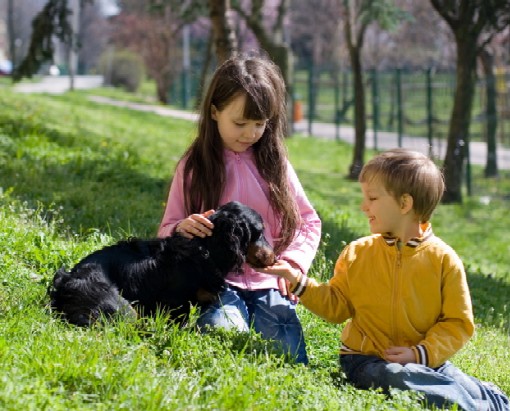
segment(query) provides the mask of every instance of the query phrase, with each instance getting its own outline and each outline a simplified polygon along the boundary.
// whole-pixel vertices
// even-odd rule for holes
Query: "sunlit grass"
[[[83,92],[57,96],[21,96],[2,90],[0,97],[0,320],[0,357],[2,361],[0,408],[8,410],[74,409],[109,410],[133,409],[308,410],[337,409],[362,410],[419,410],[415,397],[405,392],[389,400],[376,391],[359,391],[344,382],[337,366],[340,327],[328,324],[299,306],[311,362],[309,368],[287,363],[254,334],[219,333],[204,336],[195,334],[192,324],[181,330],[160,318],[132,323],[120,322],[84,330],[64,324],[48,312],[46,288],[56,268],[71,265],[90,251],[128,235],[149,236],[155,235],[175,164],[193,137],[195,127],[188,122],[91,103]],[[509,353],[510,235],[508,231],[510,180],[506,172],[497,180],[484,180],[480,169],[474,169],[474,196],[461,205],[441,205],[433,217],[434,230],[457,250],[468,268],[477,325],[477,335],[452,361],[471,374],[498,384],[508,393],[510,389]],[[368,233],[368,225],[359,208],[360,194],[358,184],[345,178],[352,157],[349,145],[297,136],[288,140],[289,156],[309,196],[323,220],[324,240],[310,274],[327,281],[338,253],[346,242]]]

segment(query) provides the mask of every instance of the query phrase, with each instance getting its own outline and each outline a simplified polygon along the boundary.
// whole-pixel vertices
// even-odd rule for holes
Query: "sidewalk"
[[[60,94],[70,90],[71,81],[69,76],[43,76],[36,82],[20,82],[14,86],[14,90],[21,93],[39,93]],[[87,89],[101,87],[103,83],[103,77],[96,75],[76,75],[74,78],[74,87],[76,90],[81,89]]]
[[[398,137],[397,133],[377,131],[377,141],[375,141],[373,130],[367,129],[366,140],[366,148],[382,150],[398,147]],[[487,146],[485,142],[470,142],[470,156],[471,164],[485,166],[487,161]],[[402,140],[402,147],[416,150],[428,155],[429,153],[429,146],[428,139],[423,137],[412,137],[403,135]],[[334,124],[326,123],[318,123],[314,122],[312,125],[312,135],[318,137],[333,139],[337,138],[336,128]],[[510,149],[504,148],[498,146],[497,151],[497,165],[499,170],[510,170]],[[442,160],[445,156],[447,145],[447,140],[433,139],[432,146],[432,155]],[[354,128],[346,126],[340,126],[338,133],[339,139],[354,145]],[[308,135],[308,123],[305,121],[294,124],[294,132],[300,133]]]
[[[198,117],[197,113],[181,110],[173,109],[163,106],[132,103],[128,102],[113,100],[109,98],[97,96],[91,96],[89,100],[102,104],[106,104],[130,108],[136,110],[157,113],[155,114],[196,121]],[[383,150],[398,147],[398,136],[396,133],[377,131],[377,142],[374,138],[374,134],[372,130],[367,130],[366,141],[366,148]],[[471,164],[485,166],[487,158],[487,147],[485,142],[470,142],[470,156]],[[337,133],[335,124],[314,122],[312,125],[312,136],[322,138],[333,139],[337,139]],[[428,139],[421,137],[402,136],[402,147],[416,150],[428,155],[429,151]],[[498,147],[497,152],[497,165],[499,170],[510,170],[510,149]],[[338,138],[346,143],[354,144],[354,128],[346,126],[340,126],[338,132]],[[442,160],[444,158],[446,150],[446,140],[434,139],[432,146],[432,155]],[[294,132],[307,135],[308,133],[308,124],[305,120],[294,124]]]

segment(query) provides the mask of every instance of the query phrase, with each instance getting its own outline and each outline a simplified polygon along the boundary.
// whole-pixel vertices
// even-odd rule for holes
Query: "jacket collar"
[[[411,238],[406,244],[409,247],[415,248],[433,236],[432,226],[430,222],[428,222],[421,225],[423,231],[423,235],[420,237]],[[396,244],[398,240],[398,237],[393,237],[388,233],[381,235],[385,241],[387,245],[392,246]]]

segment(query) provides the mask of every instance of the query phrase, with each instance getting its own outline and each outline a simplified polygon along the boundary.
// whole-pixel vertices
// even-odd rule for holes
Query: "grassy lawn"
[[[193,331],[194,314],[188,327],[178,329],[161,317],[80,329],[61,322],[48,313],[46,288],[55,270],[62,265],[69,266],[93,250],[127,236],[155,236],[175,163],[194,136],[194,125],[185,121],[91,103],[81,91],[60,96],[13,95],[6,86],[0,93],[0,356],[3,366],[0,371],[0,408],[7,410],[176,410],[296,410],[342,409],[347,410],[420,410],[414,395],[402,392],[389,400],[377,391],[360,391],[343,382],[337,366],[338,338],[342,327],[325,323],[299,306],[311,362],[308,367],[291,364],[276,356],[257,335],[216,332],[202,337]],[[510,271],[510,231],[510,177],[505,171],[499,179],[484,180],[482,169],[474,169],[474,196],[461,205],[441,205],[433,218],[435,232],[457,249],[468,270],[477,325],[477,335],[451,360],[465,371],[481,379],[493,381],[510,394]],[[367,223],[359,208],[360,195],[358,184],[344,179],[352,156],[349,145],[296,136],[288,140],[289,155],[307,192],[323,221],[323,242],[310,274],[326,281],[330,277],[335,259],[345,243],[369,232]]]

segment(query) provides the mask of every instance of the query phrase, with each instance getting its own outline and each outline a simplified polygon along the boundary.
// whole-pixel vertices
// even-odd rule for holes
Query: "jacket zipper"
[[[236,172],[238,177],[237,182],[238,186],[237,187],[237,193],[239,193],[239,201],[243,202],[245,198],[241,198],[241,192],[242,194],[241,188],[243,185],[241,181],[242,174],[239,169],[241,162],[241,158],[240,154],[236,152],[234,155],[236,167]],[[247,289],[251,289],[251,284],[248,280],[248,276],[243,276],[243,282],[245,286]]]
[[[391,314],[392,322],[392,343],[396,345],[399,340],[398,326],[397,322],[399,306],[400,294],[400,280],[402,260],[402,253],[396,241],[395,246],[397,251],[395,264],[394,277],[394,281],[392,297],[392,310]]]

